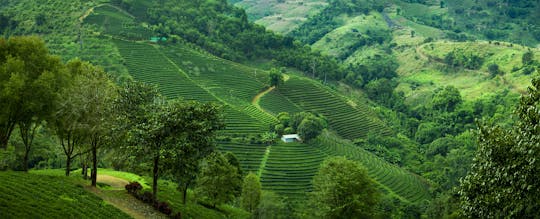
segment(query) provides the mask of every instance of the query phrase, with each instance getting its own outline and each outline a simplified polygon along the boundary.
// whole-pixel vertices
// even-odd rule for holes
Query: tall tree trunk
[[[157,204],[157,200],[158,182],[159,164],[159,154],[158,154],[154,156],[153,173],[153,200],[154,204]]]
[[[29,153],[29,149],[26,149],[24,154],[23,161],[23,170],[26,172],[28,172],[28,161]]]
[[[182,189],[183,195],[183,205],[185,206],[187,202],[187,190],[189,185],[188,184],[187,182]]]
[[[82,170],[81,172],[83,179],[86,179],[84,180],[88,179],[88,173],[87,168],[88,170],[88,165],[86,159],[84,158],[85,160],[83,161],[81,167],[82,165]],[[82,157],[81,159],[83,159]]]
[[[70,175],[70,171],[72,158],[69,156],[67,156],[66,163],[65,175],[68,176]]]
[[[93,142],[92,147],[92,160],[93,164],[92,165],[91,174],[92,186],[95,187],[97,186],[97,142]]]
[[[27,121],[23,122],[19,122],[19,128],[20,134],[24,145],[25,153],[24,151],[23,164],[23,169],[26,173],[28,170],[28,158],[30,151],[32,148],[32,146],[36,130],[38,126],[39,122],[32,122]]]
[[[0,130],[0,148],[6,149],[10,138],[11,134],[15,127],[15,123],[13,122],[9,122],[1,125]]]
[[[8,135],[4,136],[4,134],[0,134],[0,148],[6,149],[7,147],[9,137],[6,136]]]

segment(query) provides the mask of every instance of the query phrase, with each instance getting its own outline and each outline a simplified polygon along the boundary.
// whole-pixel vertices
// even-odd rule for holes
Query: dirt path
[[[129,182],[123,179],[108,175],[97,175],[97,182],[110,185],[112,189],[102,189],[91,187],[87,187],[87,189],[102,198],[106,202],[111,205],[119,209],[132,217],[137,219],[152,218],[167,218],[167,216],[157,211],[151,206],[147,204],[142,202],[131,195],[127,193],[127,192],[124,188]]]
[[[128,181],[123,179],[107,175],[98,175],[97,178],[97,182],[104,183],[110,185],[113,189],[118,190],[124,190],[126,185],[129,183]]]
[[[253,98],[252,103],[256,108],[257,106],[257,108],[262,110],[262,108],[260,106],[259,101],[260,103],[260,98],[261,98],[268,93],[275,89],[275,86],[273,86],[264,91],[258,94]]]
[[[275,86],[273,86],[267,89],[268,90],[263,91],[255,96],[251,102],[254,106],[263,111],[265,111],[260,107],[259,103],[261,98],[268,93],[275,89]],[[285,74],[283,74],[284,82],[290,79],[290,76]]]

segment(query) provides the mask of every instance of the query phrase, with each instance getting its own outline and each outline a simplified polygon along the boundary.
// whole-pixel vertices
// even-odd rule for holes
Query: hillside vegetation
[[[283,1],[279,0],[181,0],[161,1],[139,0],[101,0],[65,2],[50,0],[46,5],[28,1],[0,0],[0,31],[6,39],[0,39],[0,62],[0,99],[5,110],[0,115],[0,170],[56,169],[52,170],[31,170],[29,174],[0,172],[9,181],[2,187],[10,195],[0,199],[0,207],[9,206],[8,216],[18,215],[22,208],[37,208],[33,200],[10,201],[28,188],[23,197],[38,190],[38,198],[50,203],[54,211],[42,213],[51,217],[78,217],[79,201],[97,212],[95,217],[121,217],[117,209],[104,213],[110,201],[132,200],[167,215],[197,218],[241,218],[258,217],[309,218],[333,212],[346,212],[338,215],[356,215],[363,203],[375,203],[365,217],[384,218],[433,218],[460,217],[471,209],[460,209],[462,185],[461,180],[471,169],[479,144],[486,147],[490,132],[477,132],[475,128],[496,124],[504,128],[511,127],[519,119],[510,115],[518,95],[536,91],[527,87],[540,69],[540,50],[535,47],[538,42],[538,3],[530,1],[496,2],[485,0],[472,1],[374,0]],[[332,174],[324,171],[336,171],[340,168],[321,166],[345,163],[361,176],[370,197],[340,197],[337,204],[323,195],[323,188],[355,184],[354,179],[324,180],[347,173]],[[79,167],[85,176],[90,166],[92,185],[89,190],[103,198],[80,199],[86,197],[85,182],[70,171]],[[97,172],[116,182],[111,185],[98,181]],[[286,134],[299,134],[288,144],[279,139]],[[63,201],[69,204],[70,210],[62,212]],[[519,103],[536,106],[533,99]],[[134,172],[142,175],[110,170],[101,167]],[[68,184],[64,194],[58,187]],[[46,179],[38,181],[36,172]],[[17,35],[39,35],[35,37],[21,37]],[[60,199],[51,201],[48,194]]]
[[[112,206],[84,188],[77,180],[58,176],[45,176],[43,175],[1,171],[0,176],[2,182],[0,186],[0,192],[3,196],[0,199],[0,216],[3,218],[12,218],[17,217],[26,218],[30,217],[35,218],[83,218],[128,218],[128,215]]]

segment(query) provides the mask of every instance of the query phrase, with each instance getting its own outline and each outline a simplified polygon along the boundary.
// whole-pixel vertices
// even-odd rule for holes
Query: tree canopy
[[[325,160],[313,180],[313,191],[311,195],[311,199],[313,210],[317,217],[326,218],[368,218],[373,217],[375,213],[374,206],[378,203],[379,193],[373,181],[367,174],[366,169],[356,162],[348,160],[343,157],[333,157]]]
[[[483,218],[515,217],[516,218],[535,218],[540,210],[540,184],[538,180],[540,172],[540,164],[536,161],[540,156],[540,125],[540,78],[535,78],[532,82],[533,86],[529,88],[527,93],[522,96],[516,111],[519,121],[510,129],[483,124],[479,126],[479,147],[470,172],[464,179],[460,188],[460,194],[462,203],[461,207],[465,216]]]

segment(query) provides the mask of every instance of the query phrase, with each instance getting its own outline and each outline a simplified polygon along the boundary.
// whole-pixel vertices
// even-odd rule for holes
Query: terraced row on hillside
[[[332,137],[324,136],[320,136],[315,142],[316,147],[317,147],[327,155],[332,156],[344,156],[351,160],[355,160],[361,163],[368,171],[369,176],[373,178],[380,186],[382,188],[388,192],[393,193],[411,202],[416,202],[430,198],[429,197],[429,186],[427,182],[419,176],[411,173],[397,166],[391,164],[385,161],[371,153],[347,141],[337,139]]]
[[[292,77],[278,88],[278,92],[288,99],[289,103],[283,105],[280,99],[273,97],[269,98],[263,97],[261,100],[261,106],[265,107],[269,107],[269,111],[275,112],[280,111],[290,112],[294,105],[306,111],[311,111],[320,113],[328,119],[330,128],[338,132],[338,134],[345,138],[350,139],[365,137],[369,132],[378,134],[387,135],[391,133],[391,130],[385,126],[382,122],[370,112],[370,109],[363,105],[352,105],[347,102],[337,94],[329,89],[307,79],[302,79],[298,77]]]
[[[257,173],[261,164],[263,158],[266,150],[266,146],[258,144],[241,143],[231,142],[219,142],[218,145],[218,150],[228,152],[233,152],[240,162],[240,165],[242,169],[246,174],[250,172]]]
[[[132,40],[149,40],[153,35],[152,31],[145,28],[134,20],[134,18],[127,14],[120,11],[116,8],[108,4],[94,8],[93,12],[89,16],[85,18],[85,23],[89,24],[93,24],[99,26],[105,34],[120,36]]]
[[[164,53],[189,75],[195,81],[211,92],[222,97],[224,99],[228,99],[242,101],[249,104],[252,98],[265,88],[268,73],[226,60],[198,52],[184,46],[170,46],[163,48]]]
[[[199,86],[157,49],[152,45],[144,43],[137,43],[121,40],[114,40],[117,47],[125,61],[125,64],[130,74],[137,80],[158,85],[159,88],[164,95],[169,98],[183,98],[187,100],[195,100],[203,102],[208,102],[210,101],[225,105],[224,111],[225,115],[226,128],[225,133],[236,134],[255,134],[262,133],[268,126],[255,118],[229,105],[220,101],[207,91]]]
[[[271,146],[270,154],[266,163],[261,179],[262,184],[264,189],[274,190],[278,193],[294,199],[305,198],[307,193],[312,190],[312,178],[317,172],[323,160],[330,156],[344,156],[351,160],[355,160],[361,163],[368,171],[369,176],[373,178],[382,190],[395,195],[406,201],[413,202],[418,202],[429,198],[428,185],[422,178],[387,162],[364,150],[346,141],[337,140],[334,136],[324,136],[317,139],[314,143],[309,145],[296,143],[285,144],[283,143]]]
[[[82,186],[78,186],[72,181],[73,179],[61,176],[48,176],[26,173],[21,173],[0,171],[0,192],[1,196],[0,201],[0,218],[130,218],[125,213],[111,206],[95,195],[85,190]]]
[[[308,145],[297,143],[281,143],[276,145],[271,146],[270,154],[266,162],[261,178],[261,182],[264,189],[275,191],[290,198],[305,198],[307,193],[312,190],[312,179],[318,170],[320,165],[326,156],[316,148]]]

